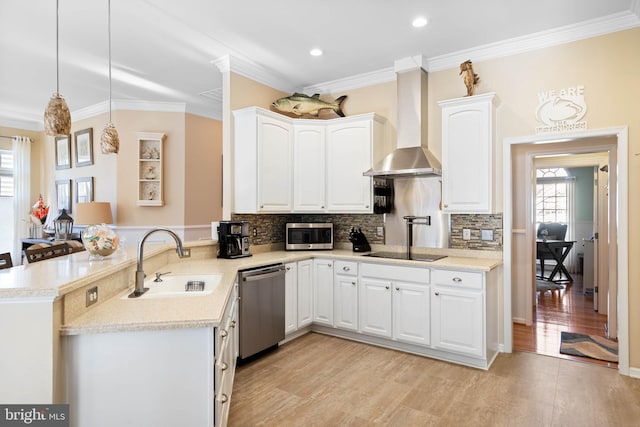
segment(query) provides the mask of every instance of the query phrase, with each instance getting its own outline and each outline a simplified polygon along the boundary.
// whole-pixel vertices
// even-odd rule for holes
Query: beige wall
[[[276,99],[291,95],[272,88],[248,78],[235,73],[231,73],[230,77],[230,105],[231,111],[252,106],[258,106],[270,110],[270,106]]]
[[[186,151],[185,158],[186,162],[185,177],[185,202],[184,206],[185,220],[185,225],[199,225],[222,219],[222,122],[190,114],[186,114]]]
[[[538,104],[538,93],[545,90],[557,90],[576,85],[584,85],[588,111],[585,118],[590,129],[629,125],[629,196],[628,218],[636,218],[640,213],[640,193],[637,188],[640,177],[640,156],[633,155],[640,152],[640,125],[638,121],[640,114],[640,87],[633,71],[640,67],[640,28],[628,30],[540,50],[488,61],[474,61],[474,69],[482,80],[475,93],[496,92],[500,100],[497,112],[497,177],[502,183],[502,154],[504,138],[533,135],[536,124],[535,111]],[[441,156],[441,114],[436,101],[463,96],[466,91],[457,69],[450,69],[429,74],[429,145],[436,156]],[[629,301],[623,302],[629,306],[630,367],[640,367],[640,311],[633,309],[640,305],[640,265],[629,262]],[[629,221],[629,261],[640,257],[640,241],[633,236],[639,236],[640,228],[636,222]],[[514,228],[523,227],[521,214],[514,213]],[[514,294],[514,310],[524,310],[521,299]],[[520,199],[518,194],[513,194],[516,208],[523,206],[525,201]],[[514,272],[525,265],[514,265]],[[502,200],[501,189],[498,200]]]

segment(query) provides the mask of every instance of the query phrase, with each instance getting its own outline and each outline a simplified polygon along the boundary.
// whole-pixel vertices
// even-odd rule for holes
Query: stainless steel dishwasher
[[[240,270],[238,274],[239,292],[239,341],[239,359],[242,360],[274,346],[284,339],[285,333],[285,268],[283,264],[276,264],[256,268]]]

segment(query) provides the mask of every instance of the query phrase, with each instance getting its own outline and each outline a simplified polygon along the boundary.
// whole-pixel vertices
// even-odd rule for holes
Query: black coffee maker
[[[249,249],[249,226],[247,222],[241,221],[220,221],[218,228],[218,258],[238,258],[251,256]]]

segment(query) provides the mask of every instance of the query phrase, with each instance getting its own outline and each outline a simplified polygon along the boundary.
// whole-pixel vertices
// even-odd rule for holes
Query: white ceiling
[[[298,0],[112,0],[112,29],[113,99],[123,101],[132,100],[185,103],[187,111],[210,117],[218,117],[220,109],[221,72],[211,62],[227,55],[238,60],[257,80],[267,82],[286,92],[305,89],[317,91],[325,82],[348,81],[355,76],[391,68],[395,60],[420,54],[430,60],[463,57],[477,61],[481,51],[509,39],[513,48],[527,49],[526,37],[535,34],[539,40],[551,40],[551,35],[562,35],[558,40],[568,40],[639,25],[639,0],[327,0],[320,1]],[[55,41],[55,0],[0,0],[0,125],[41,130],[43,111],[56,86]],[[60,90],[73,113],[101,104],[104,109],[108,98],[108,63],[107,0],[60,0]],[[411,28],[411,20],[418,15],[426,16],[430,23],[422,29]],[[322,57],[311,57],[308,52],[315,46],[325,51]],[[208,91],[215,96],[203,96]]]

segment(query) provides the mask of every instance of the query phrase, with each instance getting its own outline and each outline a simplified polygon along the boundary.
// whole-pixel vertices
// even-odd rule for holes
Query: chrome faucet
[[[411,260],[411,247],[413,243],[413,225],[421,224],[424,225],[431,225],[431,220],[430,216],[404,216],[403,218],[406,222],[407,229],[406,244],[406,258]]]
[[[179,257],[182,258],[190,257],[190,249],[184,249],[181,240],[176,233],[169,229],[165,228],[156,228],[147,232],[140,241],[138,245],[137,258],[137,267],[135,279],[135,288],[133,292],[129,294],[129,298],[134,298],[142,295],[149,289],[144,287],[144,280],[146,276],[143,269],[143,247],[146,240],[151,234],[162,231],[167,233],[172,236],[176,244],[176,251]]]

